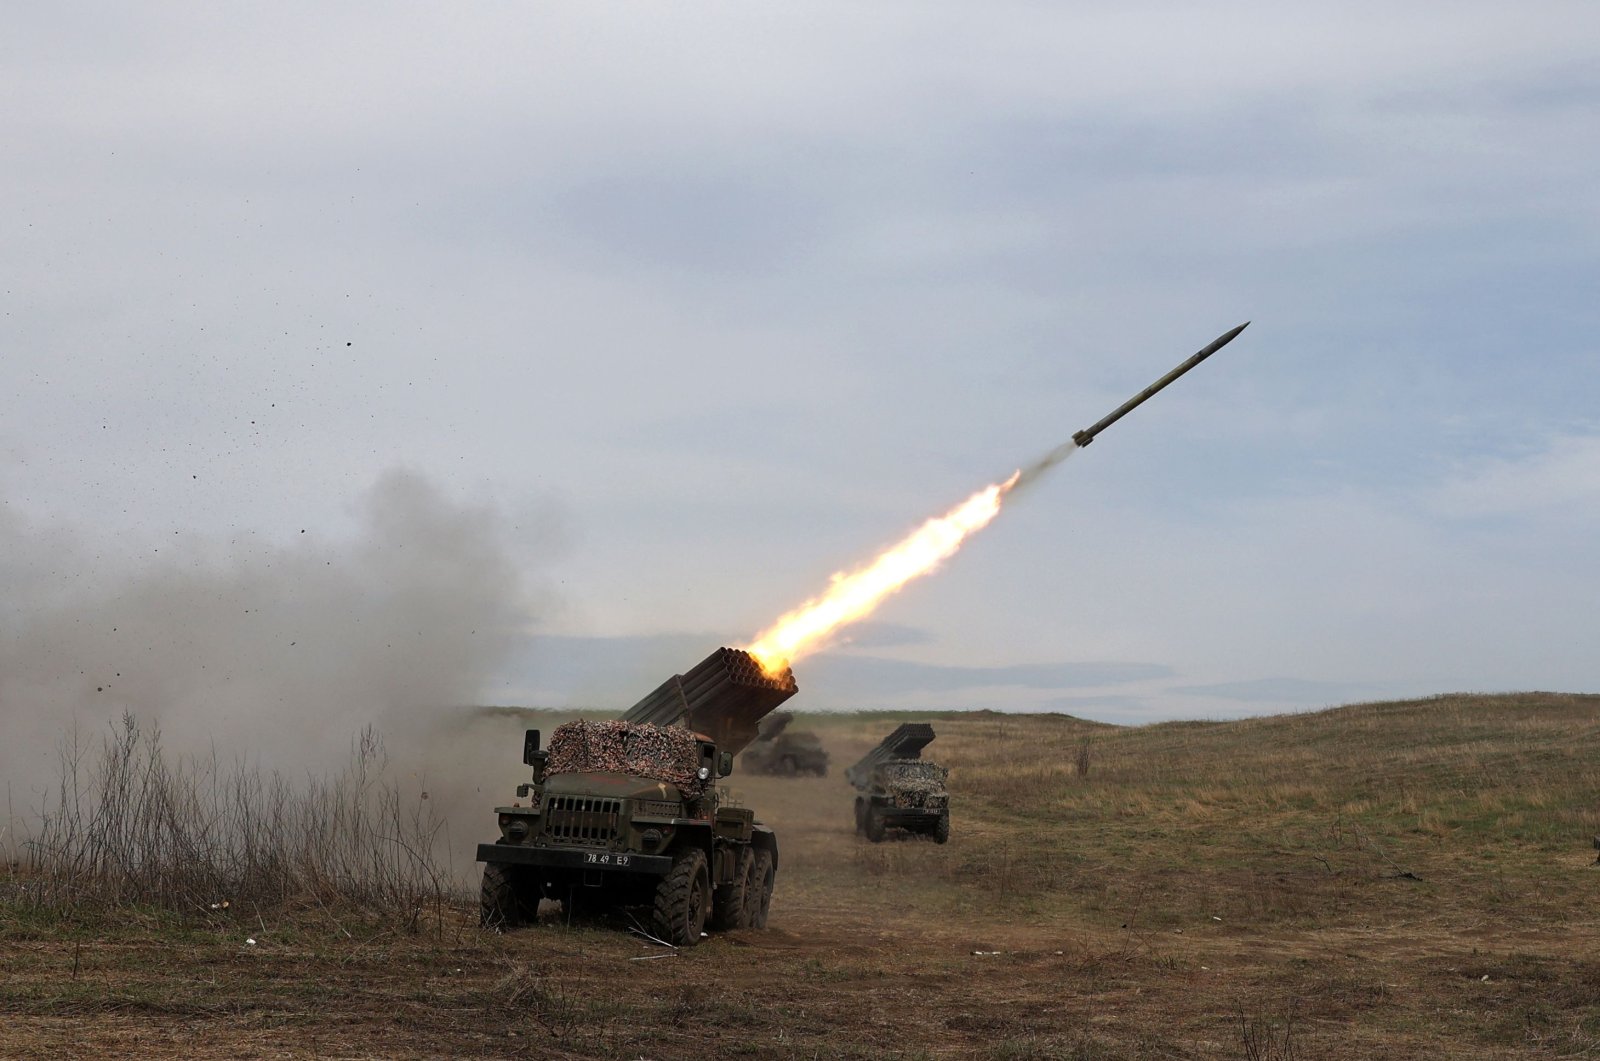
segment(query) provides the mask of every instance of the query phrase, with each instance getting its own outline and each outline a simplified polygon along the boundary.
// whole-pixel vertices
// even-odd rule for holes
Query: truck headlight
[[[499,818],[499,823],[504,837],[511,842],[519,843],[527,839],[531,832],[531,823],[528,817],[522,815],[502,814]]]
[[[710,778],[711,772],[709,767],[701,766],[696,773],[696,777],[703,782]]]

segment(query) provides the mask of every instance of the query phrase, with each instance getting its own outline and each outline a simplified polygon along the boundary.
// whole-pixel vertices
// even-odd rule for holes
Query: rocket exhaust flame
[[[1023,473],[1018,471],[1005,481],[989,485],[943,515],[929,520],[867,565],[853,572],[833,574],[828,590],[780,618],[746,649],[769,674],[828,644],[831,636],[841,627],[869,616],[885,598],[919,576],[930,573],[957,551],[968,537],[988,524],[999,513],[1004,495],[1016,485]]]
[[[772,677],[799,658],[828,646],[838,629],[867,617],[888,597],[913,580],[934,571],[961,548],[967,538],[993,521],[1009,493],[1028,485],[1094,439],[1096,435],[1237,336],[1248,325],[1248,321],[1213,342],[1100,421],[998,483],[986,487],[943,515],[930,520],[871,562],[853,572],[833,574],[828,590],[780,618],[746,649]]]

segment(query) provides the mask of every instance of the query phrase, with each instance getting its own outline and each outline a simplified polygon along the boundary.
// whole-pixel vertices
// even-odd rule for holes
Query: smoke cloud
[[[56,751],[75,732],[92,747],[123,712],[160,726],[165,747],[175,752],[211,754],[300,777],[341,765],[363,726],[377,727],[394,767],[422,787],[434,787],[435,813],[454,818],[450,789],[477,789],[481,755],[498,755],[515,776],[518,758],[497,735],[474,730],[464,706],[483,702],[489,679],[505,664],[515,633],[533,617],[497,511],[454,503],[419,475],[398,471],[385,474],[360,501],[357,534],[336,544],[309,534],[287,545],[239,544],[161,550],[159,562],[108,560],[79,533],[31,525],[0,507],[0,767],[10,804],[8,827],[13,835],[56,778]],[[488,821],[488,799],[459,809]]]

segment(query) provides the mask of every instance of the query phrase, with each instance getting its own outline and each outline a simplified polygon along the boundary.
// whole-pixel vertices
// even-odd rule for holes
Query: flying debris
[[[1080,448],[1088,445],[1099,433],[1234,339],[1251,323],[1247,321],[1221,336],[1091,427],[1077,432],[1072,437],[1072,441]]]

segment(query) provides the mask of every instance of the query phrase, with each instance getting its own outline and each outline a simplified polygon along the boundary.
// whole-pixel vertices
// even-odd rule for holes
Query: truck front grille
[[[621,800],[573,796],[551,796],[544,816],[547,835],[552,841],[600,846],[608,846],[616,838],[622,804]]]

